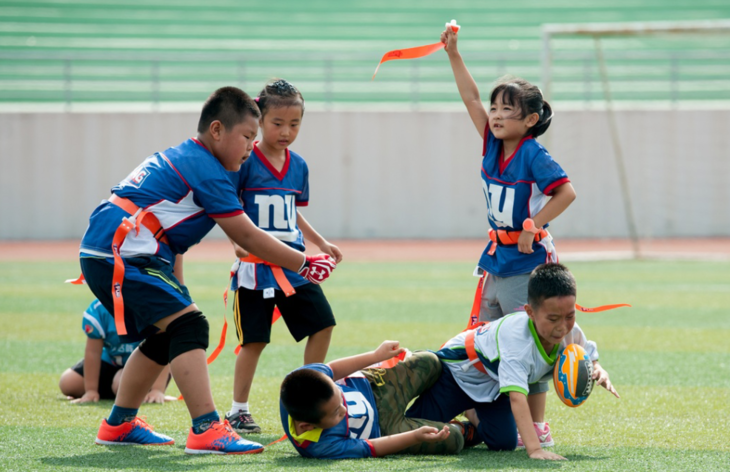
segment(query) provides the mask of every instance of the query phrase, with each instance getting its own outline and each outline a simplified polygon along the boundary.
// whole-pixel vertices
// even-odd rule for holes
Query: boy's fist
[[[336,264],[333,258],[326,254],[319,254],[314,256],[307,256],[304,263],[298,273],[310,282],[315,284],[319,284],[329,277],[331,273],[335,269]]]
[[[380,361],[387,360],[399,355],[407,349],[400,347],[399,341],[394,341],[386,340],[375,350],[376,354]]]

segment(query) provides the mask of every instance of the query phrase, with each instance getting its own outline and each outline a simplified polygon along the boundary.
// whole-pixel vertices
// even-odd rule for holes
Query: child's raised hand
[[[609,378],[607,371],[603,369],[601,365],[597,362],[594,362],[594,369],[592,377],[597,383],[605,388],[617,398],[621,398],[613,386]]]
[[[423,426],[413,431],[420,442],[426,442],[430,443],[442,441],[448,438],[450,434],[450,428],[446,425],[440,430],[434,427],[427,426]]]
[[[80,404],[92,402],[97,403],[100,398],[98,391],[88,390],[90,391],[86,391],[82,397],[73,400],[69,403]]]
[[[457,33],[453,31],[452,27],[448,27],[441,33],[440,40],[445,46],[444,50],[448,53],[457,52]]]
[[[376,349],[375,353],[377,358],[379,362],[390,359],[400,354],[405,351],[405,348],[400,347],[399,341],[390,341],[386,340]]]

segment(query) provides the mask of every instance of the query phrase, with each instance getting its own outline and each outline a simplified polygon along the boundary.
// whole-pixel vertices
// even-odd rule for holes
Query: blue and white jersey
[[[134,230],[129,232],[121,249],[122,258],[137,255],[157,255],[171,262],[176,254],[182,254],[199,241],[216,225],[212,218],[221,218],[239,215],[243,213],[232,178],[233,173],[227,172],[217,159],[194,137],[181,144],[150,156],[120,183],[110,190],[115,194],[129,199],[138,206],[154,214],[162,225],[170,245],[157,241],[145,225],[140,225],[138,234]],[[103,201],[91,215],[90,222],[81,244],[81,254],[112,257],[111,245],[114,234],[126,212],[108,201]]]
[[[527,395],[529,390],[529,385],[552,377],[554,363],[559,353],[568,345],[573,343],[581,345],[592,360],[598,360],[598,352],[595,342],[587,340],[577,323],[561,342],[550,353],[546,353],[542,346],[532,321],[525,312],[517,312],[478,328],[474,340],[474,347],[480,362],[485,366],[486,374],[471,365],[465,347],[466,331],[459,334],[447,342],[436,354],[450,370],[461,389],[476,402],[492,402],[502,393],[517,391]]]
[[[489,224],[493,230],[520,231],[524,220],[533,217],[544,207],[555,188],[570,181],[565,172],[552,158],[545,148],[532,137],[526,137],[521,140],[514,154],[506,160],[502,158],[503,150],[502,141],[496,138],[488,127],[486,128],[481,173],[483,191],[487,201]],[[529,273],[540,264],[548,262],[557,262],[557,256],[552,246],[552,238],[533,244],[533,254],[520,253],[517,245],[500,246],[494,255],[487,254],[494,242],[490,241],[480,259],[479,267],[494,275],[505,277]]]
[[[122,343],[117,333],[114,318],[104,307],[99,300],[94,300],[85,311],[83,315],[82,328],[87,337],[94,339],[103,339],[102,361],[116,366],[123,367],[131,354],[141,342]]]
[[[379,417],[376,403],[369,382],[361,373],[357,372],[348,377],[337,381],[336,384],[342,393],[343,401],[347,409],[347,415],[337,426],[323,430],[318,428],[298,436],[293,430],[293,423],[280,401],[280,413],[283,428],[290,441],[302,457],[329,459],[342,459],[376,457],[375,450],[369,439],[379,438],[381,434],[379,426]],[[324,364],[309,364],[300,368],[319,371],[333,379],[333,373],[330,367]]]
[[[307,164],[301,156],[287,149],[285,163],[280,173],[255,144],[250,157],[246,160],[237,174],[239,195],[246,213],[256,226],[298,251],[304,251],[305,245],[302,233],[297,224],[297,207],[307,206],[309,198],[308,169]],[[268,288],[278,288],[270,267],[265,265],[243,262],[238,267],[238,275],[232,282],[232,290],[242,287],[253,290],[262,290]],[[294,272],[284,268],[284,273],[294,288],[310,282]]]

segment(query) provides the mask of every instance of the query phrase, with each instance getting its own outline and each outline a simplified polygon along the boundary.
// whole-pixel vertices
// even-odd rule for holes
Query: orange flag
[[[386,52],[377,66],[371,80],[374,80],[381,64],[390,60],[405,59],[411,59],[420,58],[431,54],[441,49],[445,46],[442,42],[405,49],[399,49]],[[460,26],[456,24],[456,20],[452,20],[450,23],[446,23],[446,28],[452,28],[453,32],[458,32]]]
[[[582,312],[600,312],[622,307],[631,307],[631,304],[617,304],[607,305],[596,307],[583,307],[577,304],[575,308]]]

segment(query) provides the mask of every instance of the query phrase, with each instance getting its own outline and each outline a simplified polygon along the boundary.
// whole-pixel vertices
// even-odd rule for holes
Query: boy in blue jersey
[[[395,453],[426,454],[456,454],[464,448],[465,438],[457,425],[405,417],[404,413],[410,401],[429,388],[439,377],[442,368],[439,360],[432,352],[417,352],[391,368],[366,367],[392,358],[402,352],[397,341],[386,341],[375,351],[333,361],[328,364],[308,364],[288,374],[281,386],[280,412],[282,424],[288,438],[299,454],[306,458],[343,459],[377,457]]]
[[[97,402],[101,399],[113,399],[116,395],[125,363],[140,342],[122,343],[117,334],[113,316],[101,304],[98,300],[94,300],[83,314],[82,328],[87,337],[84,359],[62,373],[59,383],[60,390],[73,403]],[[165,367],[144,399],[144,403],[162,403],[176,400],[175,397],[164,395],[171,377],[169,367]]]
[[[587,339],[575,321],[577,292],[575,279],[565,266],[555,263],[548,263],[537,267],[531,274],[528,285],[528,304],[524,306],[525,311],[512,314],[478,328],[464,331],[450,340],[436,353],[444,367],[437,381],[414,402],[405,416],[441,421],[448,421],[465,410],[469,421],[464,428],[476,428],[478,440],[484,441],[491,450],[512,450],[516,448],[518,430],[523,440],[528,456],[535,459],[564,460],[564,457],[543,449],[533,425],[527,398],[530,385],[552,378],[556,358],[565,346],[573,343],[581,345],[593,362],[593,378],[615,396],[619,397],[611,383],[607,372],[599,365],[596,344]]]
[[[241,349],[236,360],[231,410],[225,417],[239,434],[261,432],[260,426],[254,421],[249,404],[249,396],[258,362],[264,349],[271,342],[272,316],[276,307],[294,339],[299,342],[305,339],[304,364],[324,362],[335,323],[334,314],[321,287],[310,282],[295,272],[262,261],[234,244],[239,260],[233,270],[234,278],[230,289],[235,290],[234,321]],[[262,114],[260,121],[262,137],[254,146],[250,156],[237,174],[239,194],[245,211],[257,227],[298,251],[305,251],[305,240],[333,258],[337,264],[343,259],[338,247],[330,243],[316,231],[297,210],[309,204],[309,170],[304,158],[288,148],[297,138],[302,122],[305,104],[302,95],[297,88],[284,79],[277,79],[266,85],[255,99]]]
[[[108,418],[102,421],[96,440],[98,444],[112,445],[135,444],[152,445],[175,444],[172,438],[156,432],[136,414],[146,394],[165,366],[169,364],[177,385],[184,397],[192,422],[184,452],[192,454],[241,454],[262,452],[264,446],[240,438],[217,413],[210,388],[205,351],[209,343],[208,323],[191,298],[183,278],[183,254],[202,239],[217,223],[235,243],[254,252],[264,260],[296,272],[315,283],[324,282],[336,265],[328,255],[306,256],[257,228],[244,213],[231,177],[250,153],[258,128],[260,113],[256,104],[246,93],[234,87],[224,87],[215,91],[203,105],[196,137],[149,157],[112,190],[112,196],[100,204],[92,214],[80,247],[81,269],[90,289],[115,318],[118,333],[124,342],[143,340],[128,360],[114,405]]]

